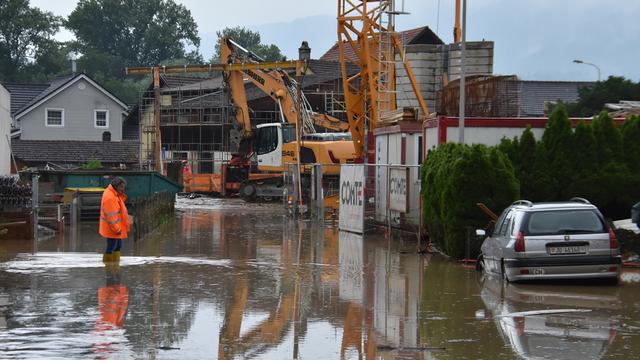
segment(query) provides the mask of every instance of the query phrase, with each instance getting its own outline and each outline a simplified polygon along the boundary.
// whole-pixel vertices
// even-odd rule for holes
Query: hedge
[[[482,202],[492,209],[503,209],[519,197],[519,184],[514,174],[514,170],[508,158],[496,148],[490,148],[483,145],[463,145],[451,143],[445,144],[430,152],[422,166],[423,217],[431,239],[447,254],[456,258],[467,256],[467,236],[477,228],[485,228],[489,219],[477,206],[477,202]],[[477,257],[481,243],[472,240],[468,256]]]

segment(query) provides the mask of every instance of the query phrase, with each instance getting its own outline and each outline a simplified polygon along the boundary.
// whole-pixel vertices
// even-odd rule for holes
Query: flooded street
[[[120,266],[105,266],[102,262],[103,241],[96,233],[95,225],[85,224],[77,231],[68,230],[64,238],[41,239],[35,247],[32,242],[0,240],[0,359],[85,359],[89,358],[146,359],[374,359],[633,359],[640,355],[640,272],[626,269],[619,286],[504,284],[498,279],[485,277],[471,268],[436,256],[415,254],[415,242],[396,238],[389,242],[381,229],[363,237],[338,231],[333,226],[288,219],[280,204],[246,206],[242,201],[203,199],[178,200],[175,219],[139,242],[124,241]]]

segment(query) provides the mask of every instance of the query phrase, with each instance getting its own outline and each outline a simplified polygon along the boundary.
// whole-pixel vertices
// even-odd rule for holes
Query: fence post
[[[320,220],[324,220],[324,199],[323,176],[324,170],[322,164],[319,164],[314,167],[317,169],[316,174],[316,199],[317,209],[318,215]]]
[[[70,225],[73,227],[77,226],[78,222],[78,198],[74,196],[71,203],[70,215],[71,217],[70,221]]]
[[[64,229],[64,218],[62,214],[62,204],[58,204],[57,207],[57,213],[58,231],[61,235],[62,234]]]
[[[32,179],[32,199],[33,233],[33,238],[34,242],[33,253],[37,252],[38,228],[38,204],[39,200],[38,198],[39,178],[39,174],[33,174]]]
[[[297,177],[295,172],[291,172],[292,176],[293,192],[293,212],[297,217],[299,204],[298,202],[300,194],[299,195],[298,187],[298,183],[299,177],[298,175]],[[296,165],[290,165],[290,169],[292,168],[296,171],[298,170]]]

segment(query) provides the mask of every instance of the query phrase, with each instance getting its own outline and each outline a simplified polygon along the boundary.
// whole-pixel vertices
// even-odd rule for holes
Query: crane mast
[[[366,137],[369,131],[375,129],[382,113],[396,109],[395,65],[397,54],[406,72],[423,115],[429,114],[412,71],[404,55],[402,44],[394,28],[393,20],[396,13],[393,0],[366,0],[362,1],[346,0],[338,0],[338,42],[343,81],[344,94],[348,120],[354,143],[357,157],[362,159],[365,155]],[[347,72],[347,64],[352,64],[358,67],[359,71],[350,77]]]

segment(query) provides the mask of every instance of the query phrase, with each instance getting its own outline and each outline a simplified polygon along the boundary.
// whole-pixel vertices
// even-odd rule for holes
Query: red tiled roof
[[[443,41],[434,33],[431,30],[428,26],[425,26],[417,28],[398,32],[398,35],[403,45],[418,44],[443,44]],[[340,53],[337,41],[327,52],[320,57],[320,60],[331,61],[340,61]],[[348,43],[346,45],[345,54],[347,58],[355,59],[355,52]]]

